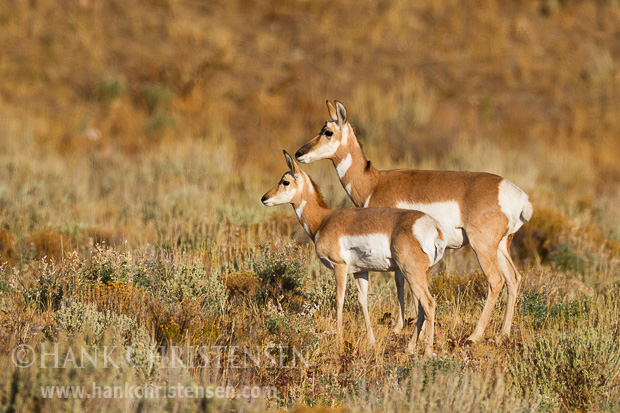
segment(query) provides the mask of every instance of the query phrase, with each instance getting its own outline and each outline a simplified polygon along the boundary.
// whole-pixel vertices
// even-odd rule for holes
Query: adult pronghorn
[[[473,342],[480,340],[489,322],[491,313],[503,285],[507,283],[508,297],[500,338],[509,336],[521,277],[510,256],[510,245],[514,234],[532,215],[533,209],[527,195],[513,183],[494,174],[459,171],[396,170],[383,171],[375,169],[367,159],[351,125],[347,121],[346,108],[338,101],[335,108],[328,100],[327,105],[331,121],[327,121],[318,135],[297,151],[296,157],[302,164],[328,158],[332,160],[342,185],[353,202],[358,207],[389,207],[413,209],[427,213],[437,220],[444,229],[448,248],[456,249],[470,243],[489,282],[488,297],[476,327],[468,339]],[[399,295],[403,292],[403,279],[396,274],[395,278]]]
[[[418,318],[415,330],[407,348],[408,352],[413,353],[424,321],[427,321],[425,356],[432,355],[435,302],[428,289],[430,269],[442,258],[446,243],[438,222],[428,215],[419,211],[401,210],[390,208],[352,208],[329,210],[314,183],[289,155],[284,151],[289,170],[283,175],[278,184],[264,195],[261,200],[267,206],[279,205],[288,203],[292,204],[300,224],[315,244],[316,253],[321,262],[327,267],[334,270],[336,278],[337,322],[338,331],[342,332],[342,316],[347,275],[354,273],[360,303],[365,319],[369,344],[373,345],[375,340],[367,307],[368,271],[398,271],[407,280],[412,292],[419,298]]]

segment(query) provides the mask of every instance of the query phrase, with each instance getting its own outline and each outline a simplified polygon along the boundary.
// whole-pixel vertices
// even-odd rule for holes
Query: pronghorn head
[[[295,155],[298,161],[302,163],[308,163],[324,159],[332,159],[336,154],[340,146],[346,146],[349,136],[353,134],[351,126],[347,123],[347,115],[345,107],[337,100],[335,108],[328,100],[326,102],[331,120],[326,122],[319,134],[309,142],[298,150]],[[350,138],[356,139],[354,136]]]
[[[314,192],[314,186],[309,177],[305,172],[300,169],[296,161],[285,151],[283,151],[289,170],[283,175],[278,184],[267,192],[261,199],[264,205],[268,206],[272,206],[290,203],[294,205],[301,203],[305,191]]]

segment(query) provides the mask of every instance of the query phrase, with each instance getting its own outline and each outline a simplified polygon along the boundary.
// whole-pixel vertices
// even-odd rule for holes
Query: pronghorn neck
[[[315,240],[315,236],[327,215],[331,212],[325,203],[320,193],[308,177],[308,188],[304,188],[301,198],[292,203],[296,215],[300,224],[313,241]]]
[[[352,127],[348,124],[345,124],[345,131],[347,138],[343,140],[341,146],[332,158],[338,176],[343,187],[353,202],[358,207],[363,207],[365,202],[372,193],[377,182],[379,170],[378,172],[367,159],[360,144],[355,135]]]

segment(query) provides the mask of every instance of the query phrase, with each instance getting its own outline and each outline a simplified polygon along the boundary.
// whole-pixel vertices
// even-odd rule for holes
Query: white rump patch
[[[387,234],[370,234],[358,236],[342,236],[339,240],[341,255],[342,260],[349,266],[348,270],[349,274],[364,271],[388,271],[396,268],[391,256],[390,242]]]
[[[532,213],[532,207],[528,199],[528,195],[510,181],[505,179],[499,184],[498,203],[502,211],[506,216],[508,220],[508,234],[514,233],[522,226],[524,221],[530,218]]]
[[[420,203],[398,202],[396,208],[416,210],[426,213],[439,222],[441,227],[444,232],[444,236],[447,243],[447,248],[459,248],[463,246],[464,241],[461,218],[461,212],[458,202],[454,201],[445,201],[447,202],[425,203]]]
[[[352,157],[350,153],[348,153],[346,157],[337,165],[336,170],[339,177],[340,178],[344,177],[344,176],[352,164]]]
[[[440,239],[438,230],[437,229],[438,222],[427,215],[417,220],[413,225],[412,230],[414,235],[420,244],[425,254],[429,257],[430,265],[436,264],[443,256],[444,251],[446,247],[446,241],[441,239]]]

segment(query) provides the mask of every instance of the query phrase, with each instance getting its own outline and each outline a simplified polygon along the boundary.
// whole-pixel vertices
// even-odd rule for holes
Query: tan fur
[[[371,208],[367,209],[353,208],[330,210],[326,208],[317,190],[311,191],[306,183],[312,181],[298,166],[296,162],[287,157],[287,161],[291,170],[284,175],[278,184],[263,196],[262,201],[267,205],[272,205],[271,200],[280,197],[282,193],[295,191],[295,195],[288,201],[296,211],[303,207],[303,212],[298,216],[300,224],[307,229],[308,233],[315,243],[317,255],[326,266],[334,269],[336,278],[338,311],[337,315],[338,331],[342,330],[342,312],[347,277],[350,270],[348,261],[343,257],[342,242],[343,237],[365,237],[375,235],[385,236],[389,242],[389,268],[365,267],[355,273],[358,297],[366,322],[369,343],[374,345],[374,337],[367,308],[368,271],[396,270],[401,280],[406,279],[412,291],[420,299],[419,316],[417,325],[408,347],[409,352],[414,351],[424,321],[428,321],[426,334],[427,340],[425,354],[429,356],[432,352],[435,303],[428,289],[428,273],[434,263],[423,250],[419,240],[414,234],[414,226],[422,217],[435,225],[436,238],[425,238],[424,243],[430,242],[440,246],[439,254],[443,254],[445,243],[439,224],[427,215],[418,211],[389,208]],[[396,328],[399,332],[403,324],[404,300],[403,293],[399,289],[399,321]]]
[[[486,304],[474,332],[470,335],[469,340],[476,341],[480,339],[489,321],[494,304],[504,283],[508,284],[509,298],[501,334],[505,336],[509,336],[520,277],[509,254],[510,242],[507,242],[507,255],[499,250],[501,240],[509,234],[509,221],[499,205],[499,187],[503,179],[495,174],[457,171],[395,170],[380,171],[374,168],[366,158],[353,129],[349,124],[341,126],[333,122],[328,122],[323,129],[333,133],[329,141],[333,146],[335,141],[342,139],[343,129],[348,131],[347,143],[338,146],[335,153],[325,159],[331,159],[336,168],[350,155],[352,159],[351,164],[340,179],[342,186],[350,189],[349,195],[356,207],[396,207],[398,203],[423,204],[431,204],[449,202],[456,202],[460,210],[460,221],[453,230],[460,229],[466,234],[461,245],[452,246],[457,248],[470,243],[489,282],[489,292]],[[328,142],[323,131],[296,152],[296,158],[302,161]],[[522,222],[530,216],[526,213],[521,216]],[[531,210],[531,206],[528,202],[525,208]],[[305,161],[313,161],[319,159],[308,159]]]

